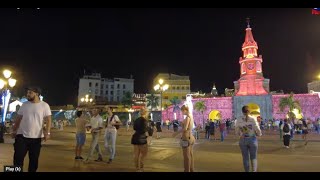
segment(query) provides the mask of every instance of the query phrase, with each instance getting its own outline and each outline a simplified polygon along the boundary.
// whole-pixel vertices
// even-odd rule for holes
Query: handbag
[[[181,137],[180,144],[182,148],[186,148],[189,147],[190,144],[191,130],[189,130],[190,132],[189,139],[187,140],[183,140]],[[190,129],[190,125],[191,121],[189,121],[189,127]]]
[[[180,145],[184,148],[185,148],[189,146],[189,141],[187,140],[182,140],[181,138]]]

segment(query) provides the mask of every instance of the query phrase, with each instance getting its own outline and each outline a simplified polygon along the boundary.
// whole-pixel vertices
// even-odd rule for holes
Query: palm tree
[[[174,117],[177,117],[176,116],[176,111],[179,111],[180,109],[179,105],[181,102],[180,98],[179,100],[177,96],[176,96],[171,99],[170,100],[170,101],[173,106]],[[176,120],[175,118],[173,119]]]
[[[301,112],[301,107],[299,101],[295,100],[294,100],[292,91],[289,96],[290,97],[284,97],[280,99],[279,106],[281,112],[283,112],[286,107],[290,108],[289,109],[288,115],[290,120],[292,120],[295,116],[295,114],[293,112],[294,109],[297,109],[300,114]]]
[[[203,124],[202,129],[204,129],[205,123],[204,114],[203,114],[206,109],[206,106],[204,101],[199,101],[195,103],[195,109],[196,111],[201,112],[201,113],[203,117],[203,121],[202,119]]]
[[[132,106],[133,102],[132,97],[132,93],[127,91],[127,93],[126,91],[123,97],[121,102],[123,106],[124,104],[125,109],[126,107],[130,108]]]
[[[151,106],[149,107],[151,107],[151,111],[158,106],[159,106],[159,97],[154,95],[154,93],[150,93],[152,94],[146,96],[147,102],[147,107]]]

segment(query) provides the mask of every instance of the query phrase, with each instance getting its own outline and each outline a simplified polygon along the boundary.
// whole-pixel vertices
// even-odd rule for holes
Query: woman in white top
[[[257,171],[257,156],[258,142],[256,136],[261,136],[262,134],[259,126],[257,121],[249,115],[250,113],[247,105],[242,107],[243,116],[237,119],[235,126],[235,130],[236,134],[240,136],[239,144],[242,154],[243,160],[243,164],[245,171],[245,172],[249,172],[250,168],[249,163],[249,159],[250,157],[252,167],[252,171],[255,172]]]

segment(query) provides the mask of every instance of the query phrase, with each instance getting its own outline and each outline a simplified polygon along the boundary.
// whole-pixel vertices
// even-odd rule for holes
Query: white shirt
[[[246,116],[241,116],[243,117],[238,118],[235,124],[235,127],[236,135],[247,137],[260,136],[262,135],[260,128],[257,121],[253,117],[249,116],[247,122],[246,120]]]
[[[121,122],[117,115],[114,115],[114,116],[111,121],[112,114],[108,119],[107,117],[107,123],[106,121],[107,125],[106,130],[116,130],[115,126],[112,124],[115,124],[117,122]]]
[[[99,128],[97,127],[103,128],[102,121],[103,123],[103,121],[100,115],[98,113],[98,115],[94,117],[95,116],[91,117],[90,121],[91,129],[92,129]],[[93,132],[100,132],[100,130],[96,130]]]
[[[24,137],[29,138],[39,138],[44,137],[43,132],[44,118],[48,116],[51,116],[51,111],[49,106],[46,102],[42,101],[41,101],[37,103],[33,103],[28,101],[24,103],[23,103],[18,112],[18,115],[22,115],[22,119],[19,127],[17,131],[17,134],[22,134]]]

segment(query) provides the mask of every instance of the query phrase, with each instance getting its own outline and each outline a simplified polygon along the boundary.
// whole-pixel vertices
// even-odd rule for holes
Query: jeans
[[[101,159],[102,159],[102,155],[100,147],[98,143],[100,134],[100,132],[94,132],[96,133],[92,133],[92,141],[90,147],[89,153],[87,159],[89,159],[93,154],[95,149],[98,153],[98,158]]]
[[[220,131],[221,135],[221,142],[225,141],[224,140],[225,135],[225,131]]]
[[[245,172],[249,172],[250,169],[249,164],[249,157],[251,161],[252,171],[255,172],[257,171],[257,158],[258,142],[256,138],[257,137],[251,137],[245,138],[241,137],[239,143],[240,148],[242,153],[243,160],[243,164],[245,171]]]
[[[210,131],[208,130],[206,130],[206,137],[205,135],[206,139],[208,139],[210,138]]]
[[[105,143],[104,145],[106,149],[109,149],[110,157],[109,159],[114,159],[116,150],[116,142],[117,130],[113,129],[111,130],[106,130],[105,139]]]

